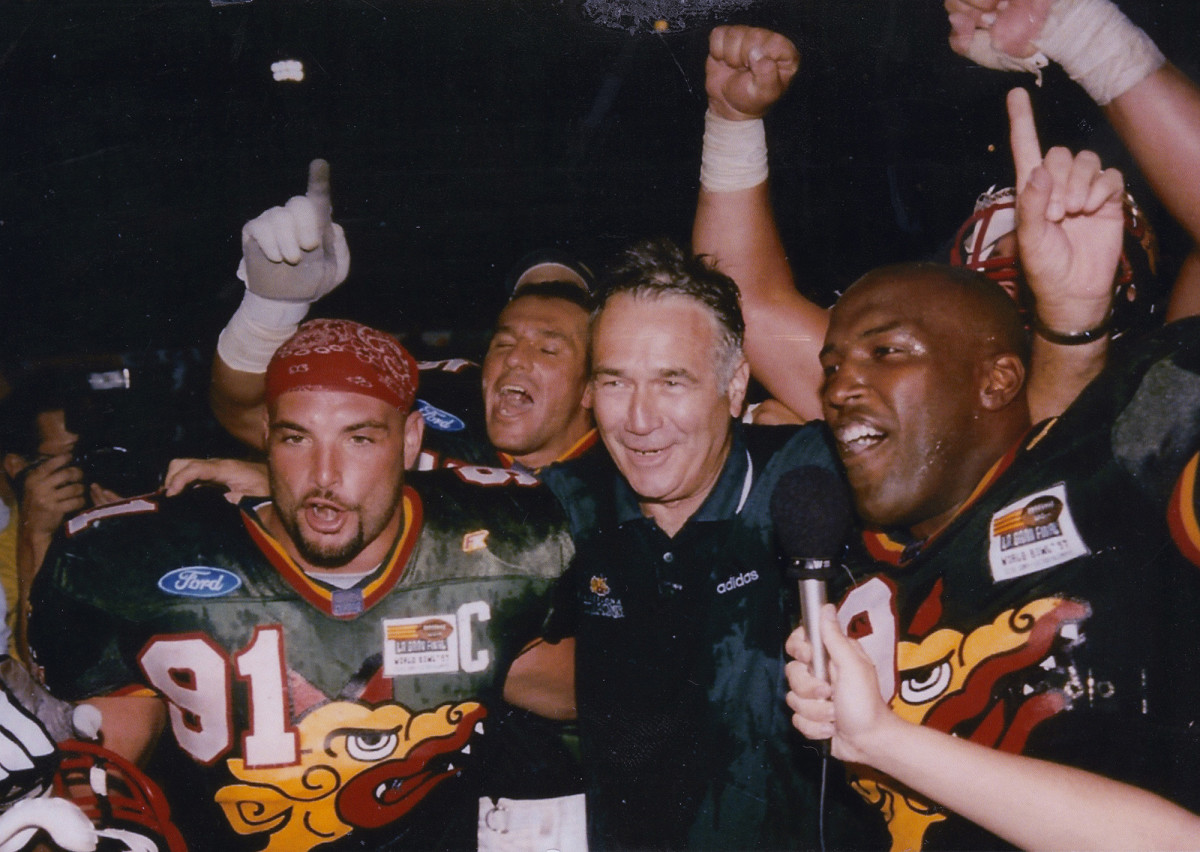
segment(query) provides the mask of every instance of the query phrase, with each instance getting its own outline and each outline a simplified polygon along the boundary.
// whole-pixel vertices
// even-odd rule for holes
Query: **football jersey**
[[[488,440],[483,402],[481,370],[479,364],[463,358],[419,362],[419,390],[415,406],[423,415],[425,431],[417,467],[423,471],[458,463],[502,467],[500,457]]]
[[[504,673],[525,644],[538,635],[550,587],[573,551],[555,500],[529,476],[515,471],[464,467],[410,476],[404,490],[405,528],[380,568],[351,589],[334,589],[303,574],[258,521],[252,507],[233,507],[214,491],[201,488],[176,498],[139,498],[76,516],[55,546],[35,586],[32,644],[51,690],[69,701],[141,687],[165,697],[175,742],[187,759],[158,759],[154,767],[192,848],[298,850],[313,848],[473,848],[478,795],[512,766],[489,768],[505,750],[490,722],[501,716],[519,737],[529,733],[499,700]],[[547,731],[544,748],[562,747]]]
[[[1071,765],[1152,790],[1194,811],[1200,808],[1195,768],[1200,757],[1200,646],[1194,636],[1200,605],[1200,571],[1190,561],[1170,516],[1190,507],[1194,526],[1194,488],[1180,474],[1200,443],[1200,325],[1182,322],[1163,331],[1089,386],[1063,417],[1035,427],[990,472],[971,502],[931,541],[919,542],[868,531],[850,556],[857,583],[840,598],[839,619],[875,661],[881,693],[900,717],[994,748]],[[1003,848],[1006,843],[879,775],[850,772],[853,785],[885,815],[895,848]]]

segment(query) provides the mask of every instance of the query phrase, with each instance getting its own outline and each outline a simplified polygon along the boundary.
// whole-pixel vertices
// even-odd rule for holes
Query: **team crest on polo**
[[[612,591],[606,577],[595,575],[590,578],[589,585],[589,594],[584,597],[582,603],[583,610],[585,614],[609,618],[624,618],[623,604],[619,599],[610,596]]]
[[[237,574],[221,568],[205,566],[186,566],[171,571],[161,577],[156,585],[166,593],[185,597],[208,598],[224,596],[237,590],[243,582]]]
[[[1079,533],[1072,516],[1064,483],[1058,483],[1052,487],[1024,497],[1004,507],[993,515],[990,527],[989,564],[995,581],[1008,580],[1048,569],[1091,552]]]

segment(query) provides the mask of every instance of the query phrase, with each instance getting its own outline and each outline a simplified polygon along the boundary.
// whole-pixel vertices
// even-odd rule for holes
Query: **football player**
[[[693,234],[695,250],[709,255],[740,285],[747,322],[747,354],[757,379],[786,406],[808,419],[821,416],[818,392],[822,374],[816,357],[828,322],[827,312],[799,295],[774,220],[767,187],[767,151],[762,117],[782,95],[799,67],[799,53],[785,37],[760,28],[716,27],[711,36],[706,81],[708,98],[699,201]],[[947,0],[955,30],[954,49],[965,50],[959,35],[970,30],[976,43],[988,41],[990,24],[1014,20],[1056,27],[1055,46],[1094,71],[1097,83],[1110,83],[1104,109],[1165,205],[1194,239],[1200,236],[1195,181],[1179,181],[1176,175],[1200,169],[1200,90],[1163,59],[1146,37],[1105,0],[998,3],[994,0]],[[1060,413],[1105,363],[1112,321],[1107,288],[1090,294],[1068,293],[1054,277],[1030,282],[1041,304],[1042,327],[1037,329],[1028,392],[1034,421]],[[1052,149],[1049,158],[1081,171],[1072,191],[1055,200],[1059,215],[1074,220],[1085,195],[1084,163],[1062,149]],[[1194,255],[1188,259],[1173,292],[1168,319],[1189,315],[1199,268]],[[1023,106],[1014,124],[1014,159],[1033,147],[1025,142],[1032,132],[1032,117]],[[1108,58],[1125,43],[1131,46],[1118,62],[1094,61],[1089,52]],[[1026,47],[1029,33],[1015,46]],[[1093,12],[1098,27],[1087,25]]]
[[[823,405],[865,529],[851,545],[834,591],[838,611],[823,614],[833,686],[813,676],[811,647],[799,632],[789,639],[791,705],[799,731],[814,739],[829,739],[855,790],[878,809],[896,849],[1072,848],[1077,849],[1191,849],[1200,830],[1193,768],[1200,756],[1196,727],[1197,683],[1182,675],[1200,664],[1192,634],[1200,593],[1195,561],[1195,449],[1200,439],[1196,318],[1176,322],[1138,342],[1085,389],[1063,415],[1029,429],[1023,385],[1027,338],[1013,302],[984,277],[960,268],[906,265],[878,269],[856,282],[834,306],[823,352]]]
[[[155,754],[148,768],[167,792],[181,832],[193,848],[299,850],[313,848],[475,848],[481,795],[490,797],[485,813],[520,814],[517,799],[554,799],[562,779],[538,773],[557,766],[558,734],[499,701],[506,670],[539,631],[549,588],[573,550],[554,498],[528,474],[467,466],[406,476],[420,449],[424,420],[414,408],[417,365],[392,337],[355,323],[317,319],[306,324],[273,354],[265,374],[266,415],[260,425],[268,459],[270,497],[233,506],[210,489],[193,489],[176,498],[143,497],[75,516],[52,549],[33,596],[32,646],[50,687],[66,700],[88,700],[104,711],[103,745],[134,761],[151,753],[158,725],[168,719],[178,753]],[[568,832],[582,803],[575,798],[541,808],[537,839],[557,848],[574,848]]]

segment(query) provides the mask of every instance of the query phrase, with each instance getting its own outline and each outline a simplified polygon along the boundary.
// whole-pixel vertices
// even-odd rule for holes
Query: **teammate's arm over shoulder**
[[[100,742],[105,748],[138,765],[143,765],[152,753],[165,726],[167,715],[166,705],[162,699],[155,695],[140,695],[108,696],[91,698],[82,703],[97,708],[101,714]]]

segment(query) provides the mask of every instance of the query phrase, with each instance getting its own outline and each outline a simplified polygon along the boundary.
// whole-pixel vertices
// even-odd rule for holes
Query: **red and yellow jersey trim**
[[[108,693],[95,697],[116,697],[120,698],[135,697],[162,698],[163,696],[157,691],[150,687],[140,683],[130,683],[130,684],[120,687]]]
[[[364,605],[361,612],[334,615],[333,610],[333,591],[308,576],[293,560],[278,541],[271,536],[254,513],[242,509],[242,520],[252,539],[282,578],[312,605],[327,615],[344,620],[350,620],[369,610],[387,595],[402,576],[423,525],[423,506],[419,496],[410,486],[405,486],[403,496],[404,525],[395,543],[383,562],[383,568],[361,590]]]
[[[1185,466],[1174,487],[1167,513],[1169,527],[1172,538],[1182,554],[1195,565],[1200,566],[1200,523],[1197,518],[1196,505],[1196,483],[1198,467],[1200,467],[1200,453],[1193,456]]]
[[[1012,446],[1008,451],[990,467],[967,498],[941,528],[934,532],[923,542],[922,547],[926,546],[931,542],[982,495],[1011,465],[1020,451],[1031,447],[1043,437],[1055,421],[1051,421],[1026,443],[1026,436]],[[881,530],[867,528],[863,530],[862,537],[865,546],[873,559],[895,566],[905,563],[904,555],[907,547],[906,543],[894,539]]]
[[[598,431],[593,427],[569,448],[556,458],[551,463],[565,462],[576,458],[591,449],[598,442]],[[498,451],[498,455],[504,468],[511,468],[516,461],[514,456]]]

